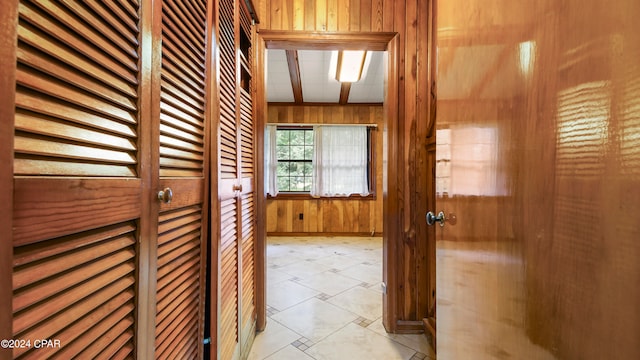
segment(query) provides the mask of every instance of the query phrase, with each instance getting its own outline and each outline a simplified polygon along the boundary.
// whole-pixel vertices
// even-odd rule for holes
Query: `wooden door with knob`
[[[212,26],[211,17],[213,2],[205,0],[183,2],[163,1],[161,7],[162,22],[161,35],[161,53],[159,99],[159,105],[153,108],[159,110],[158,143],[158,197],[159,209],[156,254],[152,257],[158,261],[152,268],[156,270],[155,344],[153,358],[203,358],[202,346],[204,335],[204,306],[206,267],[206,244],[208,205],[207,194],[209,121],[212,104],[208,97],[213,89],[210,79],[211,57],[211,39],[208,35]]]
[[[4,84],[16,80],[12,90],[0,99],[3,117],[2,140],[14,144],[10,154],[3,152],[1,157],[13,162],[13,204],[4,204],[2,214],[9,214],[13,227],[12,235],[2,239],[3,254],[12,253],[9,273],[2,272],[2,292],[12,298],[1,297],[2,335],[10,331],[13,338],[59,340],[59,346],[42,349],[26,347],[0,351],[0,359],[58,356],[62,358],[130,357],[149,358],[189,358],[202,356],[204,296],[204,238],[207,214],[207,146],[209,121],[207,67],[212,39],[208,37],[212,7],[207,1],[172,2],[164,1],[66,3],[10,0],[0,4],[3,33],[9,43],[0,51]]]
[[[212,232],[217,240],[217,290],[215,294],[219,302],[216,312],[219,319],[211,324],[217,327],[218,358],[229,359],[241,357],[247,353],[255,334],[256,319],[254,257],[255,221],[254,160],[253,83],[251,79],[253,59],[252,37],[254,29],[245,1],[221,0],[217,9],[217,38],[219,43],[218,64],[219,102],[218,124],[215,131],[217,161],[213,164],[212,173],[218,176],[218,186],[212,193],[212,202],[216,204],[212,211]]]

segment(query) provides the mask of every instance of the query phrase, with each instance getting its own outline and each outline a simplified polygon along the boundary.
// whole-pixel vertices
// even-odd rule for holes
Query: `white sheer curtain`
[[[277,163],[276,133],[277,127],[276,125],[267,125],[264,141],[265,148],[264,159],[265,163],[264,168],[265,175],[264,179],[265,183],[264,184],[266,193],[272,196],[276,196],[278,192],[277,183]]]
[[[314,140],[313,177],[311,195],[316,197],[325,196],[347,196],[354,194],[369,195],[367,173],[368,151],[367,142],[367,128],[363,126],[323,126],[314,126]]]

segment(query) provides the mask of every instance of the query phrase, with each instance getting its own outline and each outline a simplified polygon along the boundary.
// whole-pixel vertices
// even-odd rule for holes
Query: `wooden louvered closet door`
[[[207,0],[164,0],[162,4],[162,45],[159,154],[160,189],[172,189],[173,197],[171,203],[162,205],[160,210],[157,252],[157,295],[155,359],[193,359],[202,357],[202,343],[204,327],[204,277],[206,244],[204,240],[204,223],[207,215],[205,197],[206,150],[207,110],[206,99],[207,31]]]
[[[17,27],[14,156],[12,311],[13,339],[58,339],[60,346],[44,349],[14,348],[13,358],[97,359],[102,358],[202,358],[204,310],[204,238],[207,214],[207,146],[209,117],[206,100],[209,89],[206,80],[209,16],[206,0],[155,1],[147,0],[88,1],[7,0],[16,2],[19,12]],[[157,192],[170,187],[173,194],[171,203],[160,203]],[[1,20],[11,19],[11,13],[1,13]],[[2,106],[13,106],[2,99]]]
[[[253,26],[244,3],[240,1],[220,0],[217,15],[218,23],[217,35],[219,43],[219,89],[218,165],[219,233],[219,242],[218,247],[219,267],[218,271],[219,317],[218,354],[220,359],[233,359],[241,357],[247,353],[255,335],[256,314],[255,305],[254,240],[255,216],[253,111],[251,74],[252,54],[251,46]]]
[[[140,21],[136,2],[105,2],[19,1],[19,11],[15,105],[13,241],[13,337],[17,339],[58,339],[61,346],[47,349],[15,348],[12,357],[22,359],[56,357],[64,359],[123,358],[135,355],[136,279],[139,262],[146,260],[137,256],[138,239],[150,225],[143,194],[150,175],[144,167],[144,153],[149,151],[149,140],[144,134],[150,132],[151,120],[140,106]]]

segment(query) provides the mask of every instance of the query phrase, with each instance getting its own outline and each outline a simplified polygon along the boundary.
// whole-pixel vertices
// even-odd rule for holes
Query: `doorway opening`
[[[396,33],[342,33],[322,34],[310,32],[262,31],[258,34],[256,66],[256,73],[259,80],[256,88],[257,146],[258,150],[264,147],[264,135],[268,120],[268,109],[265,77],[266,73],[266,49],[299,50],[365,50],[385,52],[385,81],[382,122],[378,130],[383,149],[382,154],[382,190],[377,196],[383,197],[382,264],[382,322],[387,331],[393,331],[397,320],[397,315],[395,311],[396,301],[393,289],[397,286],[395,260],[399,228],[399,221],[392,216],[385,216],[397,201],[397,191],[398,185],[394,176],[388,176],[388,169],[397,168],[398,96],[398,55],[399,41]],[[264,181],[258,181],[257,190],[259,195],[257,204],[258,212],[256,262],[256,290],[257,330],[263,330],[266,324],[267,313],[266,292],[266,276],[267,272],[266,253],[267,246],[266,211],[267,201],[265,191]],[[258,151],[256,160],[258,164],[256,178],[265,179],[264,152]]]

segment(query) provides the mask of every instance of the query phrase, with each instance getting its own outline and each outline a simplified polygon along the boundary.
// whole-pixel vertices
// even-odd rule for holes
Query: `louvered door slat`
[[[134,7],[130,6],[124,2],[107,1],[103,4],[113,13],[115,17],[119,19],[131,29],[134,30],[137,28],[137,23],[138,17],[137,12]]]
[[[190,48],[187,52],[193,55],[198,55],[199,59],[194,59],[195,63],[200,63],[204,61],[204,53],[203,48],[199,46],[201,35],[205,31],[198,25],[194,25],[194,23],[198,23],[201,19],[196,19],[190,14],[183,13],[175,2],[171,1],[165,1],[165,7],[166,11],[164,12],[166,28],[173,28],[180,34],[183,40],[179,44],[184,48]]]
[[[123,123],[111,118],[92,113],[86,113],[84,109],[71,106],[67,103],[58,102],[55,98],[49,98],[44,96],[40,96],[36,93],[32,92],[18,92],[16,95],[16,101],[17,111],[21,115],[23,110],[39,113],[39,117],[49,121],[54,119],[63,122],[67,122],[95,129],[105,133],[110,133],[131,139],[132,142],[136,137],[136,129],[131,125]],[[37,115],[29,114],[32,117]]]
[[[36,5],[23,1],[20,6],[18,61],[16,105],[16,132],[15,146],[16,152],[15,173],[23,175],[86,175],[135,176],[135,166],[137,162],[136,136],[137,110],[137,91],[131,86],[137,84],[137,55],[131,51],[109,45],[94,25],[83,21],[58,3],[40,2]],[[94,46],[95,41],[101,46],[100,50]]]
[[[204,130],[197,126],[192,125],[188,123],[172,117],[166,114],[161,114],[160,118],[161,120],[162,126],[169,126],[180,130],[200,137],[204,136]]]
[[[164,49],[164,56],[174,64],[181,66],[180,69],[192,79],[198,83],[201,79],[201,74],[205,71],[202,65],[203,59],[201,54],[195,53],[192,48],[188,47],[180,40],[185,34],[179,33],[176,35],[173,34],[176,30],[170,27],[166,27],[162,30],[165,35],[165,40],[163,45]]]
[[[51,61],[51,59],[43,55],[34,49],[29,47],[25,47],[17,51],[18,61],[27,64],[41,72],[59,79],[64,78],[69,84],[73,85],[82,90],[90,92],[94,96],[99,97],[125,109],[135,111],[136,109],[136,103],[131,99],[125,95],[100,82],[97,82],[89,77],[75,71],[71,68],[56,61]]]
[[[190,26],[193,30],[192,31],[196,34],[207,31],[204,27],[205,24],[200,22],[200,19],[207,16],[202,12],[200,7],[193,7],[194,3],[190,1],[178,1],[172,0],[172,4],[176,12],[189,19]]]
[[[66,25],[72,32],[84,34],[92,39],[93,43],[97,46],[104,52],[113,58],[131,69],[136,70],[137,68],[136,59],[137,61],[137,55],[135,51],[122,52],[123,49],[120,49],[110,41],[103,37],[102,33],[97,29],[86,23],[76,16],[65,7],[56,2],[46,1],[33,1],[49,14],[53,14],[57,20]]]
[[[166,58],[167,61],[163,63],[163,73],[162,80],[173,84],[177,84],[184,91],[188,93],[188,96],[194,99],[204,99],[204,89],[202,88],[203,84],[193,79],[188,73],[184,72],[184,68],[179,64],[173,64],[171,58]]]
[[[204,53],[203,48],[199,45],[201,41],[201,35],[205,31],[202,29],[195,29],[193,22],[198,21],[191,16],[186,15],[180,12],[179,7],[172,1],[168,0],[164,4],[163,19],[164,25],[168,28],[172,28],[182,35],[181,45],[185,47],[191,48],[193,53],[197,53],[201,54],[201,61],[204,61]]]
[[[15,349],[14,357],[23,359],[57,357],[62,359],[109,353],[132,357],[134,348],[135,317],[137,220],[140,216],[140,181],[137,177],[139,116],[138,111],[138,28],[137,7],[128,6],[129,10],[117,17],[103,17],[85,5],[74,2],[31,1],[23,0],[19,4],[16,86],[16,107],[14,149],[14,171],[16,187],[14,214],[13,326],[15,338],[60,340],[60,347],[41,349]],[[122,21],[129,23],[127,32],[116,31]],[[132,179],[105,179],[100,176],[118,176]],[[44,202],[41,194],[49,192],[48,199]],[[102,2],[94,2],[93,6],[102,8]]]
[[[243,302],[242,307],[242,329],[250,328],[255,320],[255,288],[254,243],[254,227],[255,222],[254,215],[255,211],[254,206],[254,197],[252,193],[242,196],[242,289],[242,298]]]
[[[91,345],[75,356],[80,359],[94,359],[100,354],[104,354],[112,344],[116,347],[123,344],[113,344],[113,339],[116,339],[120,336],[131,335],[131,329],[133,325],[133,319],[128,318],[122,319],[119,318],[121,314],[115,313],[100,324],[89,331],[82,334],[82,337],[88,339],[84,341],[91,341]],[[121,338],[120,343],[127,339]]]
[[[221,207],[221,236],[220,240],[221,246],[221,257],[220,261],[221,285],[220,293],[221,311],[220,343],[221,351],[221,358],[230,360],[236,344],[238,340],[238,306],[237,302],[238,298],[238,271],[237,267],[238,261],[237,234],[235,226],[236,221],[236,199],[234,198],[222,202]]]
[[[90,1],[80,2],[77,0],[65,0],[72,8],[79,9],[85,6],[91,10],[87,12],[94,13],[100,19],[104,19],[105,23],[109,24],[109,27],[113,28],[115,32],[128,40],[132,44],[138,45],[137,32],[137,28],[134,21],[134,27],[131,26],[131,19],[128,17],[121,17],[115,14],[108,8],[109,2]]]
[[[136,92],[135,88],[136,82],[131,82],[130,79],[124,79],[120,76],[97,64],[82,54],[80,54],[66,47],[63,42],[53,38],[43,31],[34,27],[28,23],[20,22],[18,29],[18,37],[20,41],[33,47],[70,67],[75,71],[83,73],[92,76],[130,96],[136,96]]]
[[[98,147],[110,147],[121,150],[133,152],[137,150],[137,145],[130,139],[125,138],[121,136],[112,135],[106,132],[95,129],[89,129],[72,125],[61,120],[54,120],[31,113],[20,112],[16,114],[15,121],[15,129],[18,131],[29,132],[47,137],[58,137],[65,140],[69,140],[75,143],[83,143]]]
[[[104,347],[101,351],[94,355],[93,360],[117,359],[122,359],[131,358],[133,354],[133,350],[126,338],[133,335],[131,331],[120,334],[119,336],[116,334],[117,337],[109,344]]]
[[[49,34],[55,34],[56,39],[68,46],[70,48],[90,58],[105,68],[134,84],[137,84],[137,78],[131,75],[131,71],[137,71],[137,66],[135,62],[130,62],[123,64],[103,52],[98,50],[89,43],[86,42],[84,38],[79,37],[74,31],[63,26],[50,18],[47,18],[34,8],[29,7],[21,3],[20,8],[21,18],[27,20],[33,25],[40,28],[47,29]]]
[[[126,316],[133,311],[134,307],[133,302],[125,302],[133,297],[133,293],[122,293],[109,301],[101,308],[96,310],[91,316],[97,322],[83,321],[76,323],[67,331],[57,337],[61,343],[68,344],[56,352],[54,356],[64,359],[71,359],[87,347],[87,343],[91,344],[92,340],[91,333],[93,325],[100,326],[112,327],[116,321],[112,319],[127,319],[130,323],[134,318]],[[131,325],[127,330],[121,332],[120,341],[124,341],[125,345],[124,347],[129,349],[126,355],[131,356],[133,332]],[[30,358],[30,356],[37,359],[45,354],[38,352],[36,353],[27,353],[25,358]],[[123,303],[126,305],[118,305]]]
[[[87,5],[74,0],[67,0],[62,2],[66,6],[68,10],[72,12],[91,26],[100,34],[101,34],[114,44],[119,47],[131,56],[137,59],[138,55],[137,51],[138,41],[136,37],[131,32],[126,30],[117,24],[114,24],[115,18],[112,22],[104,21],[106,17],[91,10]]]
[[[70,106],[84,107],[91,111],[97,112],[123,122],[135,123],[135,116],[125,109],[90,95],[84,91],[61,83],[53,79],[48,78],[27,68],[19,67],[16,77],[17,83],[22,86],[29,88],[52,97],[55,97],[62,101],[68,102]]]
[[[193,88],[190,83],[183,81],[184,79],[175,75],[171,69],[167,68],[162,79],[163,83],[162,85],[165,90],[173,95],[181,98],[185,101],[189,101],[192,106],[204,110],[204,103],[199,100],[203,98],[203,93]]]
[[[192,114],[197,115],[203,113],[205,109],[204,107],[204,103],[200,102],[198,96],[193,94],[189,94],[185,92],[185,86],[179,82],[177,86],[173,83],[174,79],[167,79],[167,81],[163,81],[162,86],[165,91],[166,95],[171,97],[178,104],[182,103],[191,108]]]
[[[203,159],[203,155],[171,148],[162,147],[160,150],[160,154],[165,158],[192,159],[201,162]]]

